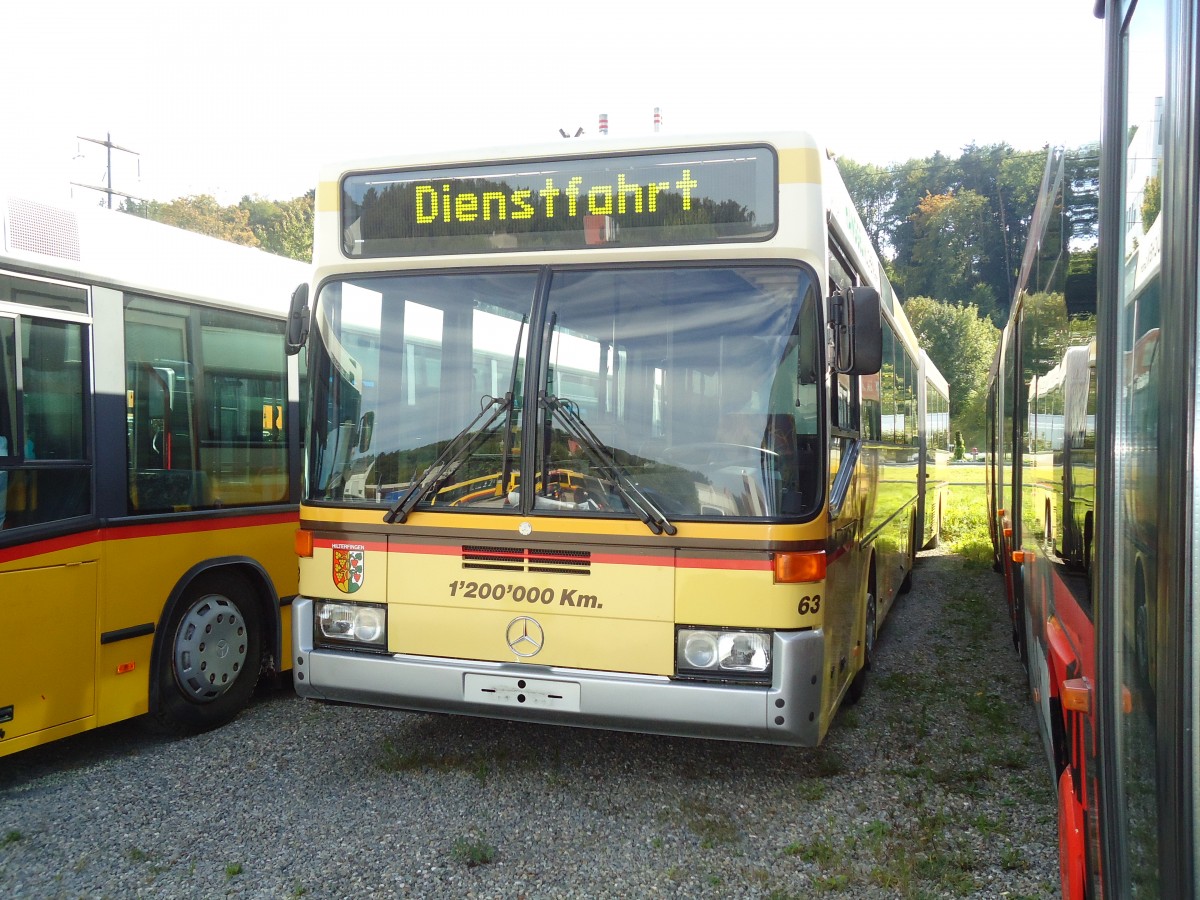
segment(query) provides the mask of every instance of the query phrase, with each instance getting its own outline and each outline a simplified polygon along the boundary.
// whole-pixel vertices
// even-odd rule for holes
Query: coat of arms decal
[[[333,580],[339,591],[349,594],[354,593],[362,587],[365,576],[365,545],[344,543],[333,543],[332,572]]]

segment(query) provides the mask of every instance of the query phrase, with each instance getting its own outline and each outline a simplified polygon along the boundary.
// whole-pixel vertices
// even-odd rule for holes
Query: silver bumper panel
[[[813,746],[819,741],[823,636],[820,631],[778,632],[773,635],[773,683],[770,687],[693,682],[659,677],[528,665],[402,655],[379,655],[313,647],[312,599],[298,597],[293,606],[294,682],[298,695],[311,699],[421,711],[462,714],[545,723],[705,738]]]

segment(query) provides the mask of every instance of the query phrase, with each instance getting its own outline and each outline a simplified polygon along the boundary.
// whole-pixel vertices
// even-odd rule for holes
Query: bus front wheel
[[[257,682],[262,662],[262,625],[256,595],[246,580],[234,575],[204,577],[188,588],[173,605],[163,627],[163,640],[155,671],[157,703],[152,711],[159,725],[170,732],[182,734],[202,732],[228,722],[249,702]]]

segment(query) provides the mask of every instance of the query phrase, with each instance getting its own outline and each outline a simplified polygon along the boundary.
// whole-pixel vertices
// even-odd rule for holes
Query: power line
[[[116,150],[137,156],[141,156],[137,151],[114,144],[111,140],[111,134],[107,132],[105,141],[80,135],[76,138],[106,147],[106,187],[75,182],[71,182],[72,185],[105,193],[107,197],[107,206],[110,210],[113,205],[113,194],[146,203],[145,199],[113,188],[112,179],[112,151]]]

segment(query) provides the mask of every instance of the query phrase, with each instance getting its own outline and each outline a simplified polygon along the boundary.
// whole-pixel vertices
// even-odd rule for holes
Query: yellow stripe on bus
[[[323,181],[318,184],[315,197],[315,212],[335,212],[339,211],[340,190],[339,183],[334,181]]]
[[[779,180],[781,184],[817,184],[821,182],[821,167],[820,154],[816,148],[797,148],[795,149],[779,149],[778,153],[779,167]]]

